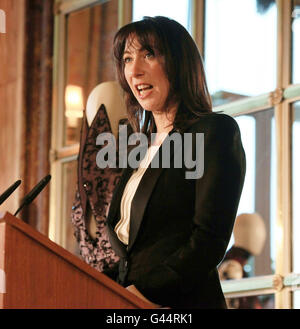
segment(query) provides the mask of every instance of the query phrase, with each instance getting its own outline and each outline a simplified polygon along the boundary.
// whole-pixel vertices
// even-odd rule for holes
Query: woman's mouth
[[[139,97],[142,99],[143,99],[150,95],[152,91],[153,87],[152,85],[148,84],[140,84],[136,86],[136,88],[138,92]]]

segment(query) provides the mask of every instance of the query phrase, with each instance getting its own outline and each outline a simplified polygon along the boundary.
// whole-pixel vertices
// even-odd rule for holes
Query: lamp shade
[[[65,93],[65,103],[66,109],[65,113],[66,117],[71,118],[82,118],[83,116],[83,107],[84,109],[83,102],[83,92],[82,87],[73,85],[67,85]]]

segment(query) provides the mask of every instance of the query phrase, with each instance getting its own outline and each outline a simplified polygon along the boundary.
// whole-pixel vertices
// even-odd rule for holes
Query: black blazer
[[[200,119],[188,129],[184,133],[204,133],[204,173],[200,179],[185,179],[186,167],[174,168],[174,154],[180,154],[179,150],[171,148],[171,168],[148,168],[142,178],[132,202],[131,211],[129,245],[125,246],[118,238],[113,230],[120,218],[120,203],[125,186],[133,171],[131,168],[125,169],[119,183],[114,192],[107,220],[109,237],[112,247],[121,259],[119,264],[117,281],[124,286],[134,284],[143,295],[156,304],[173,308],[227,308],[219,281],[217,266],[223,259],[232,231],[245,176],[245,155],[241,141],[239,127],[234,119],[224,114],[211,113],[202,115]],[[194,139],[191,146],[194,155],[196,145]],[[162,145],[155,157],[162,155]],[[170,137],[174,130],[169,133]],[[111,271],[108,275],[113,276]]]

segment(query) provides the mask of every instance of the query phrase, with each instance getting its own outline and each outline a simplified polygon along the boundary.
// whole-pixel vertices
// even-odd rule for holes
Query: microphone
[[[0,195],[0,205],[10,196],[21,183],[21,180],[18,180],[13,184],[4,192]]]
[[[48,175],[42,179],[21,201],[21,204],[17,211],[15,212],[14,216],[16,216],[21,209],[26,205],[30,204],[49,182],[51,178],[51,175]]]

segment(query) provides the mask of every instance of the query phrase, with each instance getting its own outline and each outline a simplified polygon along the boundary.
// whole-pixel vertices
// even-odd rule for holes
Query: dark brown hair
[[[168,105],[172,102],[178,102],[178,107],[173,125],[175,129],[181,130],[196,120],[202,114],[212,112],[212,107],[211,98],[208,91],[202,59],[197,46],[188,32],[182,25],[175,21],[166,17],[159,16],[155,17],[146,17],[142,20],[128,24],[121,28],[114,37],[114,56],[116,67],[117,78],[125,93],[125,97],[129,121],[135,131],[141,131],[145,133],[155,132],[156,129],[154,120],[151,111],[146,111],[142,108],[133,94],[126,80],[124,73],[124,64],[123,55],[127,40],[136,37],[142,48],[147,50],[156,55],[161,55],[164,59],[164,70],[170,83],[170,90],[166,102],[166,111],[168,111]],[[144,124],[142,128],[139,127],[144,118]]]

